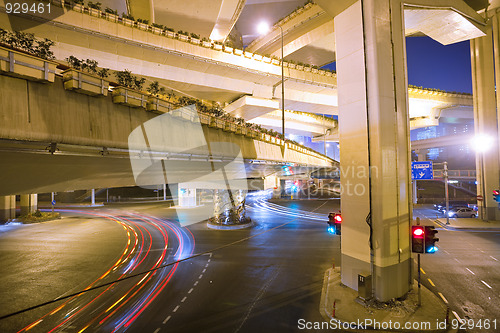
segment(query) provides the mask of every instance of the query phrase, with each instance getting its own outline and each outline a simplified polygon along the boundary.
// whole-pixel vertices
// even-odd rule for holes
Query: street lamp
[[[285,102],[284,79],[284,49],[283,28],[279,25],[277,26],[280,28],[281,36],[281,95],[282,117],[282,130],[283,140],[285,140],[285,107],[284,102]],[[257,29],[260,35],[264,35],[268,33],[270,29],[269,25],[265,22],[260,22],[257,27]]]
[[[491,148],[493,143],[493,139],[489,136],[484,134],[478,134],[473,138],[472,142],[472,146],[476,151],[479,155],[480,162],[481,180],[482,205],[481,214],[481,219],[484,220],[484,213],[486,210],[486,199],[485,188],[484,165],[484,153]]]

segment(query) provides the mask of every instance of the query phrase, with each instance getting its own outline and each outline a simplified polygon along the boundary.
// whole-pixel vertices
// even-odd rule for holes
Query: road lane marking
[[[208,263],[204,266],[207,267],[208,267],[209,264]]]
[[[196,281],[194,284],[195,287],[197,285],[199,281]]]
[[[453,259],[459,263],[461,262],[456,258]]]
[[[185,302],[186,298],[187,299],[186,295],[181,301],[181,303]]]
[[[429,283],[434,287],[435,287],[435,285],[429,277],[428,279]]]
[[[496,261],[497,261],[499,260],[492,256],[489,257]]]
[[[448,303],[448,302],[446,298],[444,297],[442,293],[438,292],[439,295],[443,300],[447,305]]]
[[[205,273],[206,272],[206,268],[204,269],[203,269],[202,273]]]
[[[488,287],[488,288],[492,289],[492,287],[484,281],[482,280],[480,281]]]
[[[203,275],[202,273],[201,276],[200,274],[198,279],[200,279],[204,276]]]
[[[152,333],[158,333],[160,330],[160,328],[158,328]]]
[[[174,309],[173,312],[176,312],[179,308],[181,306],[177,305]]]
[[[459,316],[455,311],[452,311],[453,314],[458,321],[461,322],[462,320]]]
[[[188,292],[188,294],[193,293],[191,292],[195,289],[191,288]]]
[[[443,251],[447,254],[449,254],[449,252],[443,249]]]
[[[163,324],[166,324],[171,318],[170,314],[168,317],[167,316],[163,322]]]
[[[421,272],[424,274],[426,274],[424,270],[422,269],[424,268],[420,268]]]
[[[468,268],[465,269],[468,270],[471,274],[475,275],[475,273]]]

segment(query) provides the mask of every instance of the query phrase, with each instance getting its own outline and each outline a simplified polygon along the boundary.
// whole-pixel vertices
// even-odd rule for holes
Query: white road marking
[[[158,333],[160,330],[160,328],[157,328],[154,332],[154,333]]]
[[[438,293],[439,295],[443,300],[447,305],[448,303],[448,302],[446,298],[439,292]]]
[[[195,287],[199,282],[200,281],[196,281],[194,284]]]
[[[461,262],[456,258],[453,259],[459,263]]]
[[[492,287],[484,281],[482,280],[480,281],[488,287],[488,288],[492,289]]]
[[[179,308],[181,306],[177,305],[174,309],[173,312],[176,312]]]
[[[208,262],[212,261],[210,260],[212,259],[208,259]]]
[[[443,251],[447,254],[449,254],[449,252],[443,249]]]
[[[200,280],[203,276],[203,275],[202,273],[199,277]]]
[[[186,298],[187,299],[186,295],[181,301],[181,303],[185,302]]]
[[[167,316],[163,322],[163,324],[166,324],[171,318],[170,314],[168,317]]]
[[[499,260],[492,256],[489,257],[496,261],[497,261]]]
[[[460,318],[458,314],[454,311],[452,311],[453,314],[458,321],[461,322],[462,319]]]
[[[193,293],[191,292],[195,289],[191,288],[188,292],[188,294]]]
[[[204,273],[206,272],[206,268],[201,272]]]
[[[207,267],[208,267],[209,264],[208,263],[204,266]]]
[[[468,268],[465,269],[468,270],[471,274],[475,275],[475,273],[473,272]]]

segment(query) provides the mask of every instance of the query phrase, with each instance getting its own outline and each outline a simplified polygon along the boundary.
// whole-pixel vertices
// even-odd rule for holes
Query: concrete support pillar
[[[37,210],[37,194],[24,194],[20,195],[20,201],[21,215],[27,215],[33,213]]]
[[[7,221],[15,218],[16,199],[15,195],[10,195],[8,196],[0,196],[0,223],[4,222],[8,222]]]
[[[167,189],[167,185],[165,184],[163,184],[163,201],[166,201],[167,199],[166,191]]]
[[[500,219],[500,212],[498,209],[498,205],[493,199],[492,191],[498,188],[500,183],[499,174],[499,148],[498,141],[499,137],[498,126],[498,115],[495,94],[495,82],[494,59],[500,64],[499,59],[498,46],[499,40],[498,21],[498,17],[495,15],[495,29],[489,27],[487,36],[470,40],[474,113],[475,135],[488,137],[492,139],[489,143],[491,147],[484,151],[477,151],[476,156],[477,184],[477,193],[484,196],[483,201],[478,203],[479,212],[478,216],[483,218],[483,220],[496,220]],[[492,35],[494,29],[495,44],[496,54],[493,53]],[[497,79],[499,76],[497,67]]]
[[[411,289],[411,260],[409,232],[411,215],[409,132],[403,11],[401,0],[363,0],[355,3],[335,18],[339,111],[340,155],[343,170],[341,204],[343,216],[341,278],[344,284],[357,290],[358,273],[371,273],[373,280],[373,294],[377,300],[384,301],[403,296]]]
[[[95,206],[95,189],[92,189],[91,192],[91,205],[94,206]]]

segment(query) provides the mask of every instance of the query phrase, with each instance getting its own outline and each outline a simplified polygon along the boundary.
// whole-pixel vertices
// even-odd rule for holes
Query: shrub
[[[135,21],[135,18],[131,15],[124,13],[122,13],[122,18],[127,19],[134,21]]]
[[[117,10],[114,10],[108,7],[106,7],[104,11],[106,13],[113,14],[118,16],[118,14]]]
[[[155,81],[151,83],[146,90],[151,94],[155,96],[157,96],[161,94],[165,94],[165,88],[160,86],[158,81]]]
[[[102,4],[99,2],[94,2],[96,3],[89,1],[87,5],[90,8],[98,10],[102,10],[101,9]]]

